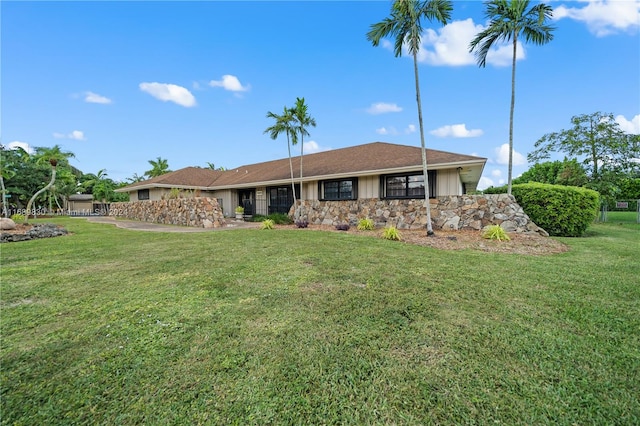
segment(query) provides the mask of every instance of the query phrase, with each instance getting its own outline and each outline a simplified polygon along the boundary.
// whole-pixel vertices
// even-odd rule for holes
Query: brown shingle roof
[[[169,187],[173,186],[180,187],[208,187],[212,186],[216,179],[225,172],[216,170],[194,167],[187,167],[182,169],[164,174],[144,181],[134,183],[125,187],[128,188],[162,186]]]
[[[303,177],[310,178],[346,174],[361,174],[365,172],[413,167],[420,168],[422,163],[421,149],[417,147],[380,142],[367,144],[304,155],[303,160]],[[289,159],[287,158],[260,163],[241,166],[227,171],[218,171],[189,167],[142,182],[130,185],[120,190],[141,186],[148,187],[160,184],[199,187],[223,187],[244,186],[254,183],[260,183],[290,179]],[[472,162],[483,164],[486,158],[427,149],[427,161],[430,169],[440,165]],[[300,177],[300,156],[292,158],[295,179]]]

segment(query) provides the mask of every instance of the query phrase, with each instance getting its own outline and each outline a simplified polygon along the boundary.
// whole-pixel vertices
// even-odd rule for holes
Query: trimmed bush
[[[585,188],[537,183],[512,185],[512,194],[527,215],[539,226],[553,236],[577,237],[582,235],[590,224],[597,218],[599,203],[599,194],[595,191]]]

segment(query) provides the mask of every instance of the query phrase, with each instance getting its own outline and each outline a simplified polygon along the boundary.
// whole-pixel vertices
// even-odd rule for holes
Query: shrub
[[[510,238],[504,229],[498,225],[490,225],[485,228],[482,234],[483,238],[488,239],[502,241],[509,241]]]
[[[169,192],[168,198],[171,199],[176,199],[179,197],[180,193],[181,192],[179,188],[171,188]]]
[[[392,225],[385,228],[382,233],[382,238],[389,240],[392,240],[401,241],[402,237],[400,233],[395,226]]]
[[[512,185],[512,193],[524,211],[533,222],[547,231],[550,235],[571,237],[583,235],[589,224],[593,222],[597,216],[599,205],[599,194],[595,191],[584,188],[536,183]]]
[[[345,231],[349,230],[350,226],[348,224],[345,223],[341,224],[335,225],[335,229],[341,231]]]
[[[18,213],[11,215],[11,217],[10,217],[13,221],[17,223],[20,222],[24,222],[25,220],[25,215]]]
[[[273,221],[275,224],[284,225],[292,224],[293,222],[291,218],[286,214],[282,213],[273,213],[269,215],[268,214],[267,218]]]
[[[263,219],[260,229],[267,230],[275,229],[274,228],[275,225],[273,220],[271,219],[265,219],[264,221]]]
[[[237,206],[235,209],[235,213],[240,214],[244,214],[244,207],[240,206]]]
[[[310,223],[306,220],[302,219],[298,219],[295,223],[295,225],[299,228],[307,228],[309,224]]]
[[[369,230],[373,230],[374,228],[374,222],[372,219],[368,218],[364,218],[359,220],[357,227],[358,230],[362,231]]]

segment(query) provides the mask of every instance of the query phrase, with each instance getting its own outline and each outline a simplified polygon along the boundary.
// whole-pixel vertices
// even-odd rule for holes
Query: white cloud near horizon
[[[227,91],[238,92],[244,92],[250,90],[250,85],[242,85],[237,77],[232,75],[223,75],[221,80],[211,80],[208,84],[212,87],[220,87]]]
[[[640,134],[640,114],[634,116],[631,120],[627,120],[623,115],[619,115],[615,117],[615,120],[619,125],[622,131],[629,134]]]
[[[111,104],[112,100],[104,96],[95,93],[90,91],[86,91],[88,92],[84,92],[85,98],[84,97],[85,102],[89,103],[106,104]]]
[[[500,178],[502,175],[502,171],[499,169],[495,169],[491,171],[491,175],[496,178]]]
[[[86,140],[86,138],[83,132],[84,131],[75,130],[68,134],[66,134],[55,132],[53,133],[53,137],[57,139],[67,139],[78,140],[83,141],[81,140]]]
[[[397,135],[401,133],[394,126],[390,126],[388,127],[382,127],[378,128],[375,130],[377,134],[384,135]],[[413,124],[409,124],[403,131],[404,134],[410,134],[415,133],[417,129],[415,125]]]
[[[196,100],[192,93],[187,89],[179,85],[154,82],[144,82],[139,84],[140,90],[149,94],[157,99],[165,102],[169,101],[185,107],[192,107],[196,105]]]
[[[510,144],[506,143],[496,148],[495,147],[496,159],[496,164],[509,165],[509,145]],[[512,165],[515,166],[523,165],[527,164],[526,157],[514,150],[513,153]]]
[[[401,112],[402,108],[398,106],[398,105],[394,103],[389,103],[380,102],[372,104],[369,108],[367,108],[366,112],[373,115],[377,115],[386,113],[397,112]]]
[[[9,143],[5,146],[9,149],[14,149],[21,148],[24,150],[29,154],[33,154],[35,151],[32,149],[28,143],[20,141],[13,141]]]
[[[565,18],[573,19],[585,23],[590,31],[598,37],[602,37],[622,31],[637,31],[640,27],[640,1],[634,0],[578,0],[577,3],[585,4],[585,7],[568,7],[563,4],[555,8],[553,14],[554,20],[559,20]]]
[[[463,124],[446,125],[434,130],[430,131],[429,133],[437,137],[446,138],[446,137],[461,138],[477,137],[482,135],[483,131],[480,129],[467,129],[466,124],[462,123]]]
[[[463,66],[477,64],[474,54],[469,52],[469,44],[477,34],[485,28],[482,24],[474,24],[472,18],[461,21],[454,21],[437,30],[428,29],[422,34],[421,47],[418,53],[418,61],[432,65],[453,66]],[[507,66],[511,64],[512,58],[512,45],[508,43],[501,43],[491,49],[487,55],[487,64],[498,66]],[[516,60],[525,59],[524,46],[518,41]]]
[[[479,181],[477,188],[479,190],[483,190],[489,187],[494,186],[495,186],[495,184],[493,180],[484,176],[482,176]]]
[[[303,153],[305,154],[309,154],[326,151],[331,150],[331,148],[327,147],[323,147],[319,145],[316,141],[311,140],[309,141],[304,141],[303,149]]]

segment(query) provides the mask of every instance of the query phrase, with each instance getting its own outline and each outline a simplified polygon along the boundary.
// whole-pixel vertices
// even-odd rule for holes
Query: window
[[[390,175],[382,177],[382,182],[383,198],[423,198],[425,193],[424,188],[424,177],[422,173],[414,174]],[[434,198],[436,196],[435,191],[436,171],[428,171],[429,185],[429,194],[430,198]]]
[[[319,197],[322,200],[352,200],[357,199],[357,181],[356,177],[351,179],[335,180],[322,181],[319,188],[320,192]]]
[[[140,189],[142,190],[138,190],[138,200],[149,200],[149,189]]]

